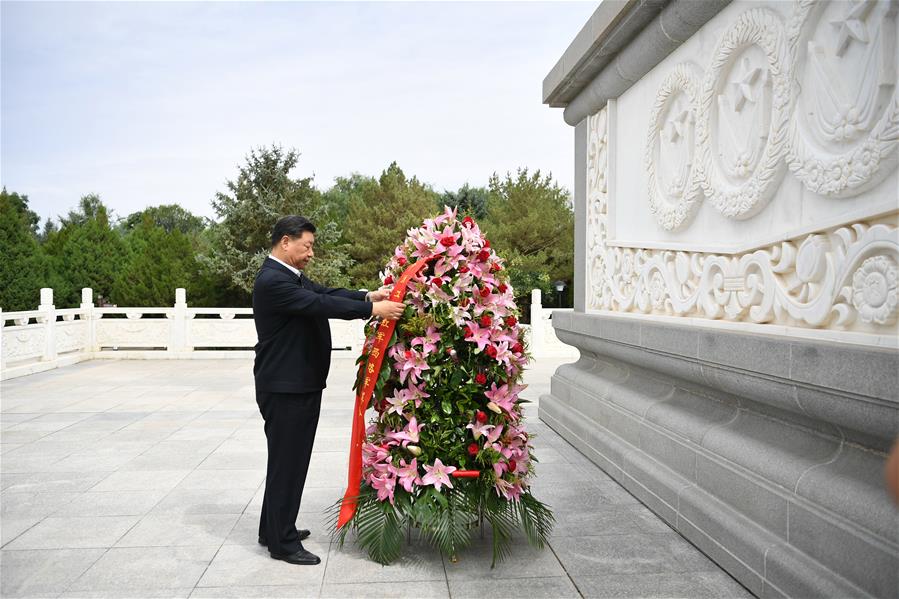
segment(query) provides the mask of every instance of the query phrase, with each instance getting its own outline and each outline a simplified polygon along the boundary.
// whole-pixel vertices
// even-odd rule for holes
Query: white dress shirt
[[[301,276],[300,270],[288,264],[271,254],[270,253],[268,257],[284,266],[299,277]]]

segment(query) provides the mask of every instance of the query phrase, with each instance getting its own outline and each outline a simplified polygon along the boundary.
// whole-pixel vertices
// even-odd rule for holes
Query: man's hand
[[[383,287],[379,289],[368,293],[368,301],[375,302],[379,302],[388,299],[391,291],[391,287]]]
[[[383,318],[389,320],[396,320],[400,318],[404,312],[405,306],[403,303],[386,300],[374,302],[372,308],[372,315],[376,317]]]

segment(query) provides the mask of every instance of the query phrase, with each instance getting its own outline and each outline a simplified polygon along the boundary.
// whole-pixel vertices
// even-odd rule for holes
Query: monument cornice
[[[543,103],[553,107],[565,107],[564,118],[569,125],[574,126],[604,106],[607,100],[616,98],[690,37],[703,25],[729,4],[730,0],[604,0],[578,34],[563,55],[543,81]]]

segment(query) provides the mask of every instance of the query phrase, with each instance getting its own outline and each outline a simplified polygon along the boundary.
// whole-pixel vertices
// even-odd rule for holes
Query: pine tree
[[[488,202],[488,191],[484,188],[472,188],[467,183],[456,192],[445,191],[441,199],[442,203],[439,209],[444,205],[458,209],[459,217],[470,216],[477,220],[481,220],[485,218],[487,214]]]
[[[63,224],[60,230],[49,235],[44,247],[52,257],[52,266],[60,278],[54,284],[57,307],[76,307],[80,302],[80,290],[85,287],[93,288],[96,298],[101,296],[115,300],[112,293],[116,278],[125,263],[129,260],[128,249],[121,237],[110,225],[107,208],[95,194],[81,198],[79,211],[71,211],[68,216],[59,218]]]
[[[217,194],[212,203],[220,220],[209,229],[207,250],[200,258],[208,271],[229,273],[231,286],[248,293],[252,288],[256,273],[271,247],[270,234],[274,225],[281,217],[292,214],[304,215],[316,225],[316,256],[307,271],[309,276],[328,286],[344,286],[348,281],[345,272],[348,261],[345,249],[339,245],[340,229],[336,223],[330,220],[320,193],[314,186],[311,178],[292,179],[290,173],[298,163],[299,155],[296,150],[285,151],[279,146],[251,150],[245,165],[240,167],[237,179],[227,182],[227,192]]]
[[[0,262],[0,307],[5,311],[33,310],[38,306],[40,299],[40,288],[49,286],[49,264],[36,238],[37,215],[28,209],[27,196],[7,192],[4,187],[0,193]]]
[[[174,301],[176,288],[181,287],[187,289],[188,299],[192,298],[197,278],[198,267],[190,240],[177,228],[168,233],[163,227],[156,226],[150,214],[145,213],[140,224],[133,229],[126,239],[129,249],[129,257],[118,276],[112,294],[118,304],[130,306],[170,306]]]
[[[416,226],[433,213],[439,196],[432,190],[418,181],[415,177],[407,179],[401,168],[394,161],[381,175],[379,179],[360,186],[358,193],[350,199],[344,235],[349,244],[349,254],[355,263],[347,272],[356,286],[373,289],[379,285],[378,274],[383,265],[392,254],[398,239],[403,239],[408,229]]]
[[[491,177],[489,185],[488,215],[482,224],[483,229],[498,252],[505,256],[512,284],[521,303],[527,305],[522,299],[534,288],[540,288],[546,297],[553,297],[552,281],[561,280],[571,283],[573,274],[574,219],[568,192],[554,181],[550,175],[543,176],[539,170],[530,175],[527,169],[519,169],[514,177],[509,172],[502,178],[495,174]]]

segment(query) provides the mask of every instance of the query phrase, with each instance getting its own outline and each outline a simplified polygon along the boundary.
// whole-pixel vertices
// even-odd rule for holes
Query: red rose
[[[509,459],[508,462],[508,467],[510,472],[514,472],[515,471],[517,467],[517,463],[515,459]]]
[[[455,237],[452,235],[447,235],[440,238],[440,244],[446,247],[449,247],[455,244]]]
[[[406,359],[412,359],[413,355],[413,352],[410,350],[406,350],[404,354]]]
[[[467,449],[469,455],[473,457],[477,455],[479,451],[479,446],[478,444],[473,442],[474,443],[469,444],[468,448]]]
[[[467,216],[462,220],[463,225],[469,228],[473,227],[475,223],[474,224],[474,220],[469,216]]]
[[[487,355],[491,358],[496,358],[497,354],[498,353],[496,348],[495,347],[491,345],[492,346],[487,346],[486,351]]]
[[[468,273],[470,269],[466,266],[462,266],[458,269],[460,273],[465,274],[463,273]]]
[[[484,248],[490,248],[491,246],[489,241],[490,240],[485,238],[484,241]]]
[[[512,346],[512,349],[513,353],[517,354],[521,354],[523,351],[523,346],[519,341]]]
[[[488,315],[484,314],[480,319],[480,323],[482,327],[488,327],[492,325],[492,318]]]
[[[514,316],[510,316],[505,319],[505,323],[509,328],[516,326],[518,321],[517,320]]]
[[[482,385],[483,385],[487,382],[487,378],[485,374],[483,373],[478,373],[475,378],[476,383]]]
[[[394,281],[393,277],[390,275],[389,275],[385,278],[384,283],[385,285],[389,285],[393,283]]]
[[[491,272],[497,272],[501,270],[503,268],[497,263],[492,263],[490,268]]]
[[[483,424],[487,422],[487,414],[484,412],[480,410],[479,409],[476,413],[476,418],[477,422]]]
[[[481,287],[479,291],[479,293],[482,298],[486,298],[490,295],[490,291],[489,288],[485,287]]]
[[[432,285],[433,285],[438,288],[442,286],[443,282],[442,278],[438,277],[435,277],[432,281]]]
[[[504,294],[508,289],[507,285],[503,283],[502,283],[497,288],[499,292]]]
[[[467,338],[472,336],[472,329],[471,331],[470,327],[466,326],[464,329],[464,336]]]
[[[478,259],[483,262],[485,262],[489,259],[490,255],[490,253],[485,249],[483,249],[479,251],[478,255]]]
[[[400,256],[397,261],[400,266],[404,266],[407,262],[407,258]]]

